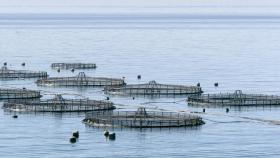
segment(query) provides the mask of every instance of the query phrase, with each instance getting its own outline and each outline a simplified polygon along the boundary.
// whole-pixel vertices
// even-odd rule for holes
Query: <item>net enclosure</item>
[[[160,84],[155,81],[150,81],[150,82],[143,84],[137,84],[125,85],[116,87],[116,86],[109,87],[105,87],[104,91],[108,94],[121,95],[179,95],[196,94],[200,94],[203,92],[201,88],[202,87],[194,86],[172,85],[166,84]]]
[[[100,110],[111,110],[115,109],[115,107],[112,102],[100,100],[79,99],[65,99],[60,95],[56,95],[53,99],[41,100],[36,100],[32,101],[26,100],[14,100],[6,102],[4,102],[3,109],[9,110],[12,111],[26,111],[45,112],[82,112]]]
[[[36,83],[39,86],[117,86],[124,85],[125,83],[123,79],[112,78],[98,77],[92,77],[86,76],[84,72],[80,72],[77,76],[71,77],[53,77],[42,79],[37,80]]]
[[[145,108],[141,107],[136,111],[121,111],[99,112],[90,112],[86,114],[86,118],[82,121],[86,124],[91,126],[112,127],[120,127],[143,128],[149,128],[170,127],[196,126],[197,126],[205,124],[201,117],[194,115],[193,115],[186,113],[169,112],[151,111],[146,111]]]
[[[251,106],[262,105],[280,105],[280,96],[271,95],[255,94],[243,94],[241,90],[237,90],[233,93],[227,93],[211,94],[197,95],[189,96],[188,99],[188,103],[191,105],[217,105],[236,106],[248,106],[253,105]]]
[[[26,99],[39,98],[41,97],[40,92],[40,91],[31,90],[23,89],[6,89],[0,88],[0,99]]]
[[[97,67],[95,63],[52,63],[51,66],[52,69],[96,69]]]
[[[3,66],[0,70],[0,79],[4,79],[19,78],[44,78],[48,77],[48,76],[47,72],[40,71],[36,72],[37,71],[21,70],[13,70],[9,69],[5,66]]]

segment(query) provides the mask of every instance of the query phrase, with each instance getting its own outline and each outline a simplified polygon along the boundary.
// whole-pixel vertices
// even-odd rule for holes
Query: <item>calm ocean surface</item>
[[[95,70],[84,70],[87,75],[92,76],[125,77],[127,83],[143,83],[153,80],[162,83],[194,85],[200,82],[205,93],[232,92],[238,89],[248,93],[259,93],[280,95],[280,51],[280,15],[233,15],[213,14],[208,17],[206,13],[193,15],[176,12],[172,14],[137,14],[132,15],[124,14],[77,14],[73,15],[61,14],[45,14],[41,15],[25,14],[0,14],[0,63],[8,62],[8,67],[16,69],[41,70],[48,71],[51,76],[70,76],[77,75],[79,71],[72,72],[66,71],[58,73],[50,68],[51,62],[94,62],[99,67]],[[153,129],[110,129],[117,133],[117,140],[108,142],[104,137],[102,128],[88,127],[81,122],[84,117],[84,113],[38,113],[20,114],[18,119],[12,119],[13,113],[0,111],[0,157],[148,157],[261,157],[279,157],[280,153],[279,133],[280,126],[273,124],[269,120],[280,120],[280,107],[248,107],[238,108],[230,107],[230,113],[225,113],[225,107],[208,107],[205,114],[201,115],[207,123],[197,128]],[[143,104],[148,109],[154,110],[185,111],[202,111],[202,107],[191,107],[184,101],[185,97],[173,98],[143,98],[118,97],[110,96],[111,100],[121,108],[134,109]],[[0,87],[23,87],[42,90],[44,97],[52,97],[54,93],[63,93],[67,97],[77,98],[81,95],[93,99],[106,99],[101,88],[62,88],[38,87],[34,84],[34,80],[13,80],[11,81],[0,81]],[[80,130],[80,137],[79,142],[73,145],[68,142],[73,130]],[[137,80],[137,74],[142,74],[142,80]],[[214,87],[214,82],[219,82],[219,88]],[[27,62],[24,68],[20,66],[22,62]]]

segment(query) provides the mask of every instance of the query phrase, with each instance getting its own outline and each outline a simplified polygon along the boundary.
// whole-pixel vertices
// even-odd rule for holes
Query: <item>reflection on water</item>
[[[51,77],[74,76],[80,72],[63,71],[59,73],[51,69],[50,64],[54,62],[94,62],[99,66],[95,71],[84,70],[90,76],[125,77],[126,82],[131,84],[145,83],[151,80],[169,84],[194,85],[199,82],[205,93],[231,92],[239,88],[245,93],[259,93],[280,95],[280,74],[278,70],[279,60],[279,17],[260,16],[255,18],[234,16],[230,20],[228,16],[208,17],[195,16],[194,18],[182,16],[174,19],[174,15],[168,18],[155,16],[147,17],[142,16],[135,20],[118,16],[113,22],[108,19],[105,24],[92,18],[79,20],[72,19],[56,22],[52,21],[51,26],[47,24],[47,20],[39,24],[37,20],[31,19],[20,21],[0,21],[0,53],[1,57],[0,63],[8,62],[9,67],[20,70],[22,61],[26,63],[25,69],[48,71]],[[140,106],[144,106],[151,110],[179,111],[196,112],[205,119],[206,125],[194,128],[181,128],[139,129],[119,128],[109,129],[117,134],[117,140],[108,142],[103,135],[103,128],[88,127],[82,123],[85,113],[17,113],[18,119],[11,118],[15,112],[0,111],[0,152],[2,157],[39,157],[46,154],[50,157],[88,157],[92,155],[99,157],[187,157],[244,157],[277,157],[280,153],[278,149],[279,143],[275,140],[279,139],[279,107],[275,106],[218,107],[214,106],[201,107],[188,105],[186,101],[186,96],[176,97],[161,97],[117,96],[109,95],[110,100],[116,104],[117,108],[134,110]],[[0,81],[0,87],[14,87],[41,90],[43,94],[48,94],[42,98],[51,98],[53,94],[59,93],[66,94],[67,98],[84,96],[89,98],[105,100],[107,96],[101,88],[37,87],[34,80],[14,80],[10,81]],[[80,130],[80,137],[78,143],[72,145],[68,142],[73,130]],[[213,87],[215,82],[219,82],[219,87]],[[141,80],[136,79],[138,74],[142,76]],[[225,108],[229,108],[228,114]],[[203,114],[202,108],[206,110]]]

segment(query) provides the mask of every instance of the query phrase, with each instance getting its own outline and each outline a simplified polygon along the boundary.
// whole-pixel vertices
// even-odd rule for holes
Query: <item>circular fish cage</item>
[[[16,100],[6,102],[4,103],[3,108],[4,109],[12,111],[24,111],[45,112],[82,112],[104,110],[111,110],[115,109],[115,107],[112,102],[107,101],[83,99],[65,99],[60,95],[56,95],[53,99],[43,100],[38,100],[32,101],[24,100],[14,101]]]
[[[40,71],[38,72],[34,71],[22,70],[11,70],[9,69],[5,66],[3,66],[0,70],[0,78],[3,79],[21,78],[46,78],[48,77],[47,72]]]
[[[67,69],[65,70],[70,69],[93,69],[97,68],[96,64],[92,63],[52,63],[51,66],[52,69]]]
[[[257,94],[243,94],[241,90],[237,90],[233,93],[229,93],[211,94],[199,95],[189,96],[188,99],[188,103],[191,105],[213,105],[232,106],[254,106],[273,105],[280,105],[280,96],[267,95]]]
[[[155,81],[150,81],[149,83],[143,84],[136,84],[126,85],[119,87],[105,87],[105,89],[104,89],[106,93],[116,95],[181,95],[196,94],[200,94],[203,92],[200,86],[190,86],[176,85],[160,84]]]
[[[140,108],[136,111],[122,111],[100,112],[94,112],[88,113],[87,112],[86,117],[83,121],[84,123],[90,125],[90,126],[111,127],[120,127],[141,128],[148,128],[173,127],[196,126],[202,125],[205,123],[204,122],[201,117],[198,116],[185,113],[167,112],[146,111],[145,108]]]
[[[0,99],[26,99],[39,98],[41,97],[40,92],[40,91],[29,90],[23,89],[4,89],[0,88]]]
[[[98,77],[90,77],[86,76],[84,72],[80,72],[77,76],[71,77],[52,77],[44,79],[40,79],[36,81],[36,84],[39,86],[117,86],[124,85],[125,83],[123,79],[110,78]]]

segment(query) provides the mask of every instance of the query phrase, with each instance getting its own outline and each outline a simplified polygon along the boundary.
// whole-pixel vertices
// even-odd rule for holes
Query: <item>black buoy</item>
[[[25,86],[24,88],[23,86],[23,90],[26,90]]]
[[[26,65],[24,61],[21,65],[24,66]]]
[[[203,109],[203,113],[205,113],[205,111],[207,110]]]
[[[109,131],[107,130],[104,131],[104,136],[107,137],[109,136]]]
[[[215,84],[214,82],[214,86],[217,87],[219,87],[217,86],[219,85],[217,81]]]
[[[229,108],[226,108],[226,112],[228,113],[229,112]]]
[[[75,137],[71,137],[69,140],[69,142],[73,144],[74,143],[76,143],[77,139]]]
[[[139,81],[141,79],[141,75],[139,75],[137,77]]]
[[[7,62],[4,62],[4,66],[7,66]]]
[[[200,83],[197,83],[197,87],[200,87]]]
[[[13,118],[18,118],[18,116],[17,115],[13,115]]]
[[[72,70],[71,68],[71,72],[74,72],[75,71],[74,67]]]
[[[96,69],[97,67],[95,63],[93,66],[93,69]]]
[[[73,134],[73,137],[78,138],[79,138],[79,131],[74,131],[76,132],[73,132],[72,136]]]
[[[60,73],[60,69],[57,69],[57,72]]]
[[[110,135],[109,133],[109,140],[115,140],[116,138],[116,134],[115,133],[111,133]]]
[[[136,97],[131,98],[134,100],[135,98]]]
[[[106,97],[106,100],[110,100],[110,98],[108,97]]]

